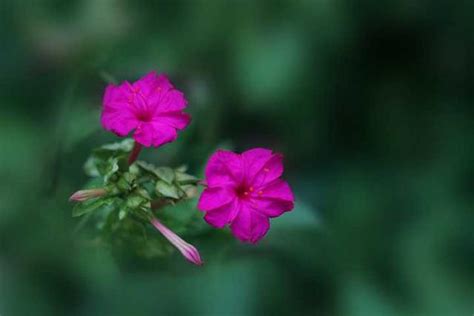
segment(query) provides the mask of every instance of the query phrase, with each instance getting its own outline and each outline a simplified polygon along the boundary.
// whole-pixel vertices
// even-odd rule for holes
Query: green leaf
[[[123,220],[126,216],[128,212],[128,208],[126,207],[121,207],[119,211],[118,216],[119,220]]]
[[[106,182],[117,170],[128,171],[128,156],[132,149],[134,144],[132,139],[124,139],[122,142],[104,145],[94,150],[92,154],[85,163],[84,168],[87,175],[94,177],[101,175],[106,177]]]
[[[181,184],[195,184],[199,182],[201,180],[196,177],[192,175],[182,172],[176,171],[175,173],[176,181]]]
[[[112,156],[105,158],[97,156],[94,154],[90,157],[89,157],[84,166],[84,170],[87,175],[93,177],[103,176],[105,183],[109,181],[113,174],[120,170],[124,170],[124,159],[126,162],[126,156],[122,155],[123,156]]]
[[[175,186],[167,183],[163,181],[157,181],[156,186],[156,191],[163,196],[175,199],[179,199],[180,197],[178,188]]]
[[[199,191],[197,186],[193,184],[186,184],[184,185],[180,185],[180,188],[186,198],[193,198],[198,196],[199,195]]]
[[[169,184],[170,184],[174,181],[175,177],[174,171],[171,168],[167,167],[157,167],[152,164],[147,163],[143,161],[137,161],[136,164],[139,167],[143,170],[153,175]]]
[[[138,160],[140,161],[137,161],[132,165],[133,167],[136,166],[145,171],[154,175],[156,175],[155,173],[155,169],[156,167],[152,164],[148,163],[144,161]]]
[[[135,184],[136,176],[133,174],[128,172],[124,172],[117,182],[117,187],[120,191],[125,192],[131,191],[136,185]]]
[[[100,147],[99,151],[119,151],[127,153],[131,152],[133,148],[134,144],[134,140],[130,138],[126,138],[120,142],[113,143],[104,145]]]
[[[140,188],[136,190],[136,193],[143,198],[148,201],[152,200],[151,199],[150,195],[146,189]]]
[[[98,157],[92,156],[90,157],[89,157],[84,165],[84,170],[86,174],[87,175],[91,177],[97,177],[101,175],[98,169],[98,165],[100,162],[100,160],[96,158]]]
[[[129,139],[125,139],[125,140],[119,143],[107,144],[100,147],[94,150],[92,154],[92,157],[99,161],[107,161],[108,159],[113,157],[118,158],[122,157],[126,158],[133,148],[133,140]]]
[[[133,163],[133,164],[129,166],[129,172],[137,176],[140,174],[140,167],[136,164],[138,163]]]
[[[187,171],[188,167],[186,165],[182,165],[175,169],[176,173],[177,172],[185,173]]]
[[[118,171],[119,171],[118,159],[116,158],[110,158],[109,160],[108,158],[107,164],[104,165],[104,169],[102,171],[103,176],[104,174],[104,179],[105,183],[108,183],[111,177]]]
[[[98,199],[93,199],[82,202],[76,204],[73,209],[72,214],[73,217],[78,217],[91,212],[95,211],[99,209],[110,207],[113,203],[113,199],[107,198],[96,198]]]
[[[140,206],[148,201],[141,196],[137,195],[132,195],[127,198],[126,203],[127,207],[131,209],[136,209],[140,207]]]
[[[155,171],[156,175],[162,180],[169,184],[171,184],[173,181],[175,177],[174,171],[171,168],[167,167],[159,167],[155,169]]]

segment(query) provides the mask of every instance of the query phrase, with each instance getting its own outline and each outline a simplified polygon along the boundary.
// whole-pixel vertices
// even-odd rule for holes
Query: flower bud
[[[200,257],[198,250],[192,245],[186,242],[173,232],[165,226],[157,219],[153,218],[151,221],[152,225],[172,244],[176,247],[187,260],[197,265],[202,265],[203,263]]]
[[[81,202],[86,201],[90,199],[102,196],[108,193],[107,192],[104,188],[98,188],[96,189],[80,190],[74,193],[69,199],[71,201]]]

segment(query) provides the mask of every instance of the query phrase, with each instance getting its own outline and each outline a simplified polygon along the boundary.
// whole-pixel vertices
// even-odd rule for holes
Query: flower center
[[[250,197],[253,193],[254,191],[254,187],[245,185],[239,185],[235,190],[237,196],[241,199],[246,199]]]
[[[149,122],[151,121],[153,117],[152,114],[147,111],[138,111],[138,113],[136,115],[138,120],[142,122]]]
[[[138,120],[142,122],[147,122],[145,123],[152,121],[153,117],[153,113],[151,109],[149,107],[147,100],[141,91],[139,87],[134,87],[132,86],[130,87],[132,94],[129,99],[129,103],[135,108],[135,115],[137,119]]]

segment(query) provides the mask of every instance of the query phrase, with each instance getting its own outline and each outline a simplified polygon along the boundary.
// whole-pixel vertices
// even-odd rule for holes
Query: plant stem
[[[134,163],[137,159],[139,155],[142,148],[142,145],[135,141],[134,144],[134,146],[129,158],[128,163],[130,165]]]

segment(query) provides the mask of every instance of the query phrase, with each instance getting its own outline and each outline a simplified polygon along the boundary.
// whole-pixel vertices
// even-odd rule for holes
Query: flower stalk
[[[134,146],[131,153],[129,157],[128,164],[130,165],[134,163],[137,159],[141,151],[142,147],[143,146],[139,143],[135,141],[134,144]]]

